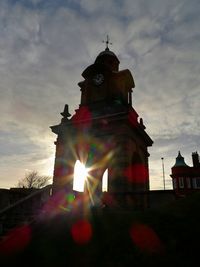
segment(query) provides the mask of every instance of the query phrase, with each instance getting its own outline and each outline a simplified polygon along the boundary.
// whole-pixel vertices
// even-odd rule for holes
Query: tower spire
[[[106,44],[106,48],[105,51],[109,50],[109,46],[108,48],[109,43],[111,46],[112,44],[110,41],[109,35],[107,35],[106,38],[106,40],[101,41]]]

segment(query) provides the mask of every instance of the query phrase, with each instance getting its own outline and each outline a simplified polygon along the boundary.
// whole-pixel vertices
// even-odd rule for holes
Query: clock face
[[[99,73],[100,74],[96,74],[93,78],[94,79],[92,79],[94,84],[98,86],[99,85],[100,85],[104,82],[104,78],[103,74]]]

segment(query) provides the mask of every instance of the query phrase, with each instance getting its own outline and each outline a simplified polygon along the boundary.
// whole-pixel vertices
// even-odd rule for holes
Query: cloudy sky
[[[133,95],[133,106],[144,121],[147,132],[155,142],[149,150],[150,154],[150,177],[151,189],[163,189],[162,176],[162,164],[161,157],[164,157],[164,165],[167,188],[171,188],[171,180],[169,176],[179,149],[185,158],[186,164],[191,165],[191,153],[195,151],[200,152],[200,46],[200,0],[194,0],[65,0],[0,0],[0,140],[0,188],[7,188],[15,186],[19,178],[23,177],[28,171],[35,170],[41,174],[52,175],[53,171],[55,147],[54,142],[56,138],[48,126],[59,124],[65,103],[69,104],[71,115],[78,106],[80,101],[80,92],[77,83],[82,80],[81,73],[89,65],[93,63],[96,57],[105,47],[102,41],[108,33],[113,44],[111,50],[115,52],[121,62],[120,69],[129,68],[134,77],[136,86]]]

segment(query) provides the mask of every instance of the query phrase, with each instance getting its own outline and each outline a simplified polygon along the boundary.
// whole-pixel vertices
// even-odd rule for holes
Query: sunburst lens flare
[[[87,169],[83,163],[82,163],[78,160],[77,160],[74,167],[74,175],[73,190],[80,192],[83,192],[84,191],[85,181],[88,175],[88,173]]]

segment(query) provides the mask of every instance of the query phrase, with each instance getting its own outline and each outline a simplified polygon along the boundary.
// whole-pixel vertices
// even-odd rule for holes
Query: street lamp
[[[163,179],[164,191],[165,189],[165,177],[164,164],[164,158],[162,156],[161,161],[162,159],[162,165],[163,175]]]

